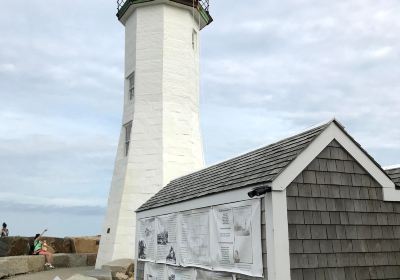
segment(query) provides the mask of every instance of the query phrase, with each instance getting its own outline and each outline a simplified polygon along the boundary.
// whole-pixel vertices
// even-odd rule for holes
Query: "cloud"
[[[273,2],[257,1],[251,5],[237,3],[227,11],[222,3],[214,4],[217,15],[213,24],[203,34],[203,99],[203,129],[210,157],[215,159],[222,145],[212,139],[240,139],[237,150],[259,146],[272,135],[283,135],[280,130],[291,132],[329,118],[336,117],[346,125],[349,131],[373,153],[377,150],[377,158],[385,164],[400,160],[398,147],[400,132],[392,123],[400,117],[400,99],[398,78],[400,74],[399,39],[395,34],[400,31],[400,25],[396,15],[400,10],[400,5],[394,1],[353,1],[324,3],[317,1],[289,1]],[[229,120],[212,123],[222,117],[206,117],[217,108],[223,114],[230,114]],[[389,156],[382,149],[393,149],[395,155]],[[261,119],[274,120],[265,126]],[[249,125],[255,128],[243,136]],[[216,131],[210,132],[208,127],[213,127]],[[241,20],[234,20],[240,14]]]
[[[86,199],[77,199],[58,197],[47,198],[41,195],[35,196],[23,195],[12,193],[2,193],[0,196],[0,209],[3,211],[15,211],[23,213],[21,214],[34,212],[41,213],[57,213],[66,214],[74,216],[74,215],[99,216],[104,215],[105,211],[105,201],[101,199],[93,199],[89,201]]]
[[[215,21],[201,32],[201,118],[206,162],[211,164],[273,142],[327,119],[337,117],[351,134],[383,165],[400,163],[400,129],[395,123],[400,117],[400,73],[399,4],[397,0],[380,1],[358,0],[322,2],[315,0],[254,1],[250,2],[220,0],[211,3],[211,13]],[[30,232],[21,225],[28,211],[57,213],[73,224],[79,213],[101,213],[104,209],[112,174],[117,142],[121,126],[123,86],[124,27],[115,19],[115,2],[103,0],[55,1],[45,0],[14,0],[3,4],[0,14],[0,182],[1,192],[14,195],[0,197],[15,221],[20,221],[20,232]],[[80,232],[99,230],[102,219],[98,214],[87,226],[82,216],[78,225]],[[38,197],[43,197],[43,205],[34,204]],[[67,228],[60,228],[59,235],[69,232]]]

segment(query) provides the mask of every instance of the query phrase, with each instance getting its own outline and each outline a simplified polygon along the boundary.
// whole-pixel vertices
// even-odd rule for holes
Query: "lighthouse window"
[[[128,122],[128,123],[124,125],[125,129],[125,156],[127,156],[128,155],[130,142],[131,134],[132,125],[132,121]]]
[[[134,99],[135,83],[135,72],[134,72],[128,77],[129,87],[129,100],[133,100]]]
[[[193,50],[196,50],[197,48],[197,34],[196,30],[193,30],[192,33],[192,46]]]

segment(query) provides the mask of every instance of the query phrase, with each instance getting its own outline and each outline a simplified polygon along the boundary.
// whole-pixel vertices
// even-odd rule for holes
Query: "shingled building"
[[[260,230],[262,253],[253,256],[253,260],[262,257],[263,274],[262,279],[285,280],[364,279],[400,279],[400,190],[396,190],[400,184],[400,168],[393,168],[386,171],[349,135],[338,121],[333,120],[297,135],[172,181],[137,210],[137,220],[162,215],[250,200],[260,200]],[[138,279],[143,279],[145,262],[138,261],[136,272]],[[237,273],[236,279],[261,279]],[[212,271],[213,267],[203,269]]]

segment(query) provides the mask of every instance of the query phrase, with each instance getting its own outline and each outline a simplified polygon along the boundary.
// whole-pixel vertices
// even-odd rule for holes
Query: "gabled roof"
[[[398,186],[400,186],[400,165],[396,167],[391,167],[385,168],[386,173],[387,173],[394,183]]]
[[[145,203],[136,211],[139,212],[192,199],[198,198],[203,196],[264,183],[272,182],[287,166],[291,162],[321,133],[333,122],[340,126],[335,120],[333,120],[296,135],[248,153],[190,174],[173,180]]]
[[[285,189],[295,178],[331,141],[335,140],[352,155],[355,159],[383,188],[384,200],[391,201],[400,201],[400,191],[395,188],[395,184],[399,184],[400,176],[400,168],[395,168],[385,171],[345,130],[339,122],[334,119],[328,122],[288,138],[267,146],[193,173],[176,179],[172,181],[140,207],[137,212],[144,211],[214,194],[268,183],[275,192]]]

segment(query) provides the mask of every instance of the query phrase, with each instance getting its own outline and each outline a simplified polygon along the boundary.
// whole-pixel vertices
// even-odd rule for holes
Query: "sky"
[[[278,140],[318,123],[336,117],[356,140],[383,166],[400,164],[400,78],[400,2],[396,0],[342,0],[334,1],[300,0],[260,0],[246,1],[210,0],[210,11],[215,21],[201,32],[201,125],[206,165],[212,164]],[[51,236],[92,235],[100,233],[109,191],[122,115],[123,89],[124,28],[116,19],[116,1],[104,0],[14,0],[3,2],[0,11],[0,222],[7,221],[12,235],[32,235],[47,227]]]

